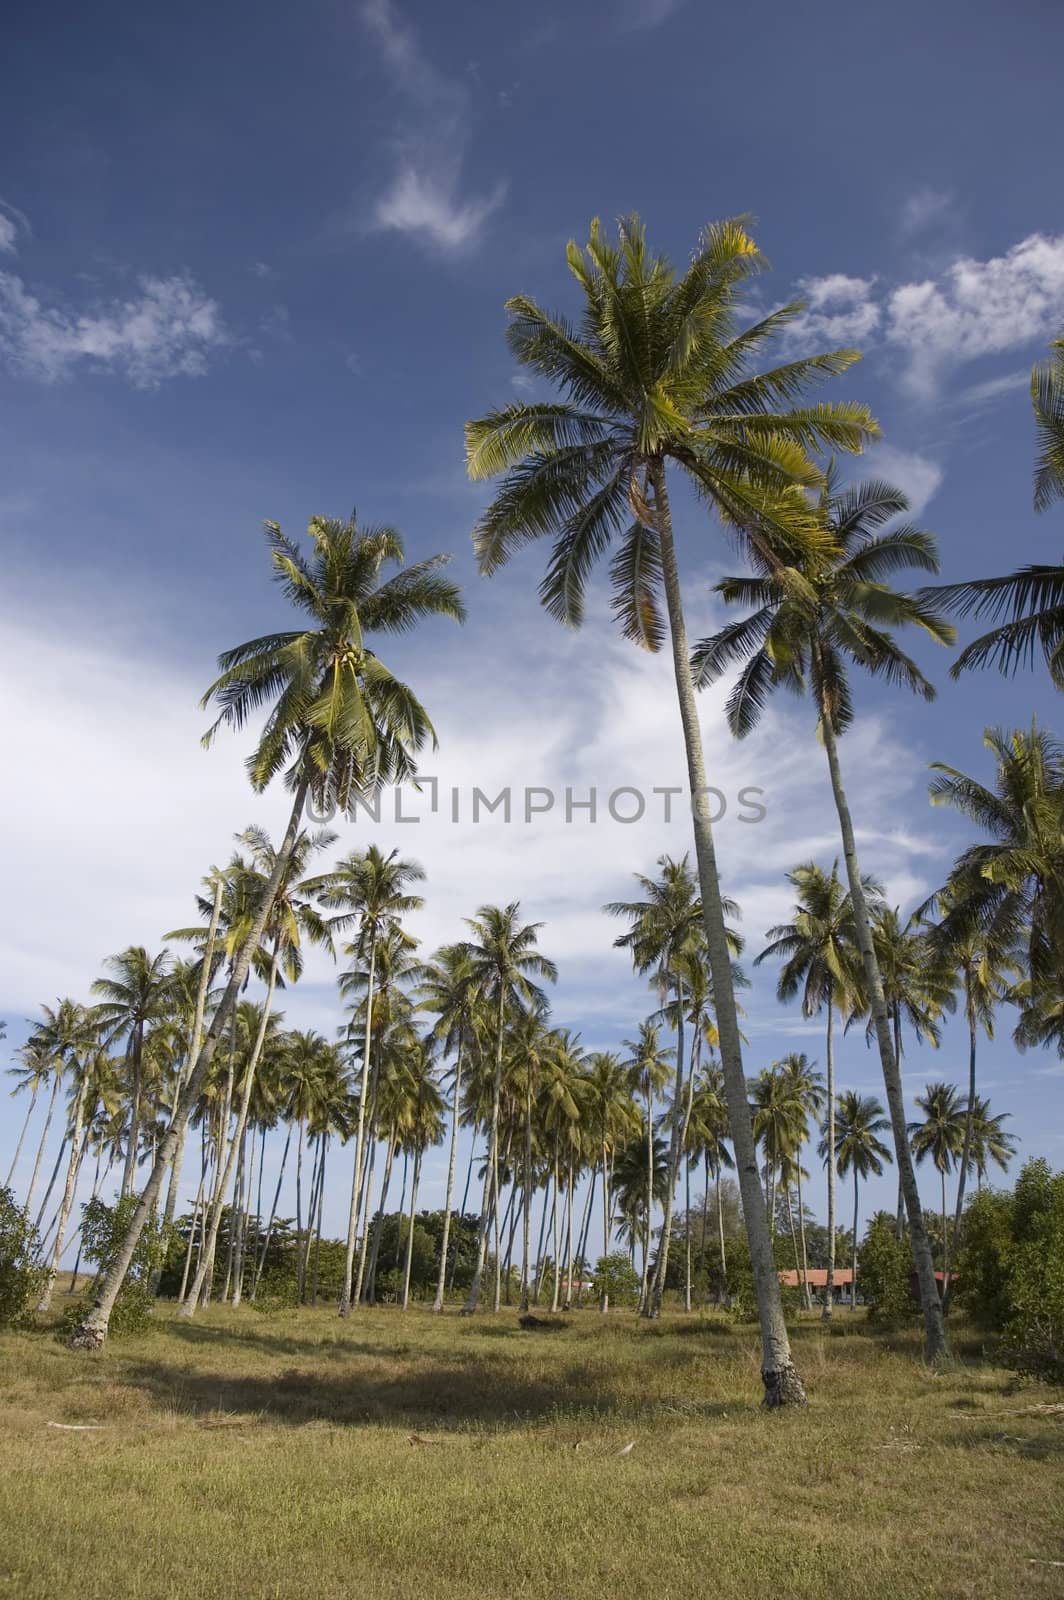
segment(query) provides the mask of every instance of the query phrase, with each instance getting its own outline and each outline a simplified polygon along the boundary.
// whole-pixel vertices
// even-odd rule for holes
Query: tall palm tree
[[[611,1161],[617,1149],[630,1142],[638,1127],[638,1117],[632,1096],[629,1075],[618,1056],[609,1052],[595,1052],[589,1056],[587,1064],[587,1111],[599,1145],[602,1215],[602,1257],[610,1255],[611,1225]],[[603,1287],[598,1298],[600,1313],[608,1312],[608,1291]]]
[[[152,956],[141,946],[132,946],[105,962],[112,975],[96,980],[92,986],[92,993],[101,997],[98,1013],[100,1021],[108,1031],[108,1042],[125,1037],[130,1071],[130,1104],[125,1163],[120,1191],[123,1198],[132,1191],[139,1146],[142,1111],[144,1048],[147,1030],[166,1016],[172,985],[172,959],[166,950]]]
[[[656,1165],[656,1152],[658,1141],[655,1136],[654,1109],[656,1098],[668,1080],[670,1064],[675,1059],[676,1051],[660,1044],[660,1027],[652,1020],[641,1022],[636,1040],[624,1040],[621,1047],[630,1053],[623,1065],[633,1090],[642,1095],[645,1111],[646,1187],[644,1201],[645,1232],[640,1299],[642,1311],[646,1309],[650,1295],[649,1272],[653,1209],[660,1177]],[[660,1186],[667,1197],[669,1178],[667,1174]]]
[[[55,1238],[38,1304],[38,1311],[47,1311],[65,1239],[65,1232],[73,1204],[77,1179],[83,1154],[86,1114],[96,1078],[97,1064],[100,1058],[110,1064],[101,1042],[101,1018],[96,1010],[68,1000],[60,1003],[41,1037],[54,1056],[62,1060],[65,1073],[71,1081],[71,1107],[68,1123],[69,1151],[65,1183],[56,1220]]]
[[[721,1191],[722,1169],[733,1167],[734,1163],[726,1144],[729,1122],[723,1091],[723,1082],[719,1067],[711,1063],[702,1068],[695,1082],[688,1128],[688,1145],[691,1161],[701,1159],[704,1165],[705,1187],[703,1195],[703,1218],[702,1245],[705,1250],[705,1226],[709,1181],[712,1175],[715,1188],[715,1202],[722,1287],[727,1281],[727,1262]]]
[[[406,1310],[409,1302],[416,1209],[422,1163],[425,1151],[442,1140],[444,1132],[444,1105],[436,1080],[431,1044],[422,1039],[411,1054],[409,1065],[412,1107],[404,1142],[407,1152],[413,1155],[404,1273],[400,1301],[401,1309]]]
[[[418,753],[435,736],[427,713],[410,688],[395,677],[365,642],[369,634],[406,632],[428,616],[465,617],[459,591],[440,571],[445,556],[418,562],[380,583],[382,569],[403,564],[403,544],[394,528],[361,530],[356,524],[317,517],[309,525],[313,550],[309,557],[272,522],[265,527],[273,567],[284,596],[307,619],[304,627],[251,639],[220,657],[221,673],[203,698],[220,706],[220,715],[204,739],[209,744],[222,724],[239,730],[263,705],[272,707],[247,768],[253,787],[259,792],[284,771],[293,806],[269,882],[182,1094],[184,1099],[159,1147],[154,1167],[111,1268],[104,1274],[89,1312],[70,1337],[73,1348],[96,1349],[104,1342],[113,1305],[177,1142],[177,1122],[196,1104],[219,1041],[238,998],[300,828],[304,805],[311,796],[321,816],[331,806],[347,807],[386,783],[411,778]]]
[[[467,464],[474,479],[507,475],[474,535],[480,568],[490,575],[528,539],[552,534],[555,542],[540,596],[551,615],[579,624],[589,571],[613,540],[619,540],[612,566],[616,614],[626,636],[646,649],[660,650],[668,634],[687,759],[694,836],[709,956],[717,1000],[722,1057],[764,1345],[762,1369],[769,1404],[805,1399],[790,1353],[768,1227],[758,1183],[719,878],[706,797],[706,771],[691,675],[667,481],[669,470],[682,475],[740,537],[796,553],[820,542],[820,532],[802,497],[787,493],[791,486],[820,481],[806,449],[823,445],[857,451],[877,429],[866,408],[854,404],[801,406],[796,403],[810,382],[845,371],[858,356],[851,350],[815,356],[757,373],[755,357],[801,310],[790,304],[743,329],[739,324],[744,284],[764,263],[747,230],[735,221],[707,228],[687,270],[679,276],[664,257],[649,252],[643,227],[635,217],[622,220],[615,246],[593,222],[586,250],[570,242],[566,260],[583,296],[583,316],[578,329],[521,295],[509,301],[508,345],[517,360],[561,393],[561,400],[512,404],[467,425]],[[664,592],[668,632],[659,605]]]
[[[906,624],[918,627],[939,643],[950,643],[955,633],[930,602],[891,589],[889,578],[905,566],[938,572],[935,538],[905,522],[883,533],[884,525],[908,511],[908,500],[899,490],[875,480],[840,490],[832,468],[819,497],[819,519],[829,546],[813,555],[782,563],[753,548],[749,553],[755,576],[726,579],[716,587],[727,602],[755,606],[754,612],[700,643],[693,658],[699,684],[719,678],[735,661],[746,661],[726,705],[732,731],[741,738],[755,726],[770,692],[780,685],[801,693],[810,682],[839,821],[857,941],[884,1080],[923,1311],[927,1356],[933,1360],[947,1353],[945,1326],[908,1143],[901,1072],[891,1037],[889,1014],[875,952],[871,919],[858,858],[855,832],[839,760],[838,743],[854,716],[847,669],[852,664],[931,700],[935,690],[918,667],[898,646],[893,631]]]
[[[967,669],[994,666],[1008,676],[1021,666],[1033,664],[1037,652],[1041,650],[1055,687],[1064,689],[1064,565],[1031,564],[1009,574],[944,586],[928,592],[942,609],[957,615],[1006,619],[964,648],[950,672],[956,678]],[[1049,360],[1033,367],[1031,389],[1038,445],[1034,483],[1034,507],[1039,513],[1048,509],[1057,498],[1064,498],[1064,336],[1051,342]]]
[[[827,1094],[824,1079],[804,1053],[792,1052],[775,1064],[777,1072],[781,1075],[804,1114],[800,1143],[808,1136],[808,1119],[817,1123],[825,1105]],[[795,1184],[797,1191],[798,1222],[801,1250],[802,1280],[808,1310],[813,1308],[808,1282],[808,1262],[805,1227],[805,1214],[802,1193],[802,1178],[809,1175],[803,1172],[799,1149],[793,1163]],[[829,1287],[833,1284],[832,1272],[834,1261],[834,1234],[832,1230],[828,1243],[829,1257]],[[834,1116],[828,1119],[832,1125],[830,1137],[834,1140]],[[829,1230],[834,1228],[834,1206],[831,1204],[832,1220]],[[830,1292],[827,1297],[830,1304]]]
[[[914,1154],[919,1164],[929,1157],[940,1176],[941,1190],[941,1215],[944,1283],[949,1281],[949,1238],[947,1226],[946,1177],[960,1161],[963,1149],[965,1122],[965,1109],[955,1086],[941,1082],[927,1084],[924,1094],[914,1099],[924,1118],[909,1123],[909,1134]]]
[[[760,1072],[750,1083],[750,1099],[753,1130],[765,1157],[766,1208],[775,1227],[777,1183],[784,1167],[797,1161],[799,1149],[807,1136],[805,1105],[793,1075],[779,1070],[776,1063]]]
[[[537,977],[556,982],[557,968],[536,949],[541,923],[521,924],[519,903],[513,902],[503,907],[484,905],[466,924],[473,936],[462,945],[471,968],[471,981],[481,999],[493,1008],[494,1070],[488,1130],[488,1157],[485,1170],[474,1272],[463,1313],[469,1315],[477,1310],[487,1250],[489,1224],[493,1205],[498,1216],[499,1118],[503,1071],[503,1055],[507,1024],[523,1009],[534,1004],[545,1006],[545,996],[531,978]],[[501,1264],[496,1256],[496,1293]]]
[[[972,1122],[973,1129],[968,1158],[975,1170],[980,1188],[991,1161],[1003,1172],[1015,1154],[1016,1140],[1002,1128],[1002,1123],[1009,1118],[1009,1113],[990,1114],[989,1100],[977,1096],[974,1102]],[[965,1158],[962,1152],[962,1163]]]
[[[893,1160],[890,1151],[877,1135],[889,1130],[890,1124],[878,1099],[847,1090],[838,1096],[836,1120],[838,1134],[836,1155],[839,1177],[844,1178],[852,1169],[854,1180],[854,1200],[852,1250],[851,1310],[855,1309],[858,1265],[859,1183],[871,1175],[882,1176],[883,1163]],[[822,1159],[829,1160],[829,1147],[825,1138],[818,1149]]]
[[[437,1017],[430,1036],[446,1056],[455,1058],[452,1072],[451,1129],[437,1288],[432,1310],[437,1314],[443,1310],[462,1091],[463,1068],[471,1050],[475,1049],[480,1018],[472,965],[464,947],[460,944],[443,946],[427,965],[418,996],[420,1007]]]
[[[16,1064],[7,1071],[18,1080],[11,1091],[12,1097],[29,1088],[30,1100],[13,1156],[5,1181],[5,1187],[10,1187],[21,1153],[26,1134],[42,1087],[53,1077],[53,1063],[49,1052],[39,1043],[30,1039],[20,1048]],[[58,1077],[53,1084],[53,1095],[58,1094]]]
[[[827,1164],[828,1262],[823,1319],[830,1320],[833,1306],[836,1224],[834,1129],[835,1087],[834,1022],[837,1013],[848,1016],[860,1007],[861,969],[852,899],[839,880],[836,860],[829,874],[813,861],[798,865],[787,876],[797,895],[792,921],[769,929],[767,946],[755,960],[755,966],[772,956],[784,962],[777,983],[777,998],[785,1003],[801,994],[802,1015],[808,1017],[826,1011],[826,1084],[828,1160]],[[882,893],[879,884],[865,875],[861,884],[873,911]]]
[[[424,869],[418,862],[402,860],[395,848],[386,855],[373,843],[363,852],[353,852],[318,883],[322,904],[333,913],[329,925],[336,931],[354,930],[353,952],[367,967],[362,1064],[353,1176],[346,1243],[344,1277],[338,1313],[346,1317],[350,1312],[359,1197],[362,1189],[371,1050],[377,957],[381,937],[399,927],[402,916],[423,906],[422,897],[409,892],[408,885],[425,880]]]

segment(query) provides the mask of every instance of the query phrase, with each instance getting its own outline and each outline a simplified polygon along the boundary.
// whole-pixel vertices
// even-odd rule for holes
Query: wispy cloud
[[[909,196],[903,205],[900,220],[902,232],[907,235],[919,233],[950,219],[954,212],[954,198],[951,193],[923,187]]]
[[[32,238],[32,230],[28,216],[17,207],[0,196],[0,254],[16,254],[18,247],[20,233]]]
[[[619,13],[621,27],[628,29],[641,29],[657,27],[679,10],[685,0],[620,0]]]
[[[463,166],[471,132],[471,112],[468,87],[439,70],[423,53],[415,31],[399,18],[390,0],[365,0],[361,14],[397,87],[407,102],[409,116],[396,141],[395,169],[390,183],[374,204],[373,227],[409,234],[440,250],[454,253],[473,246],[481,235],[485,221],[505,198],[505,184],[501,181],[487,194],[476,196],[463,193]]]
[[[905,451],[889,445],[876,446],[874,453],[867,460],[867,471],[892,483],[904,492],[910,503],[910,516],[919,517],[940,487],[944,476],[943,468],[930,458],[915,452]]]
[[[79,368],[103,370],[122,376],[138,388],[152,388],[168,378],[202,375],[210,353],[229,341],[217,304],[191,279],[183,275],[140,278],[135,296],[98,305],[81,313],[56,304],[45,304],[16,274],[0,273],[0,353],[13,368],[48,383],[66,378]]]
[[[1064,319],[1064,235],[1032,234],[1001,255],[984,261],[960,256],[936,276],[879,289],[876,278],[853,277],[840,273],[799,281],[809,307],[787,330],[791,348],[809,350],[841,344],[868,345],[880,340],[902,356],[901,381],[911,393],[926,400],[934,397],[947,373],[973,360],[1004,354],[1044,340]],[[1014,386],[1014,373],[981,385],[983,401]]]
[[[979,405],[988,403],[1007,393],[1012,393],[1028,387],[1030,383],[1030,368],[1022,368],[972,386],[962,392],[958,397],[959,402]]]
[[[16,250],[17,244],[17,229],[15,223],[4,214],[0,212],[0,253],[14,254]]]

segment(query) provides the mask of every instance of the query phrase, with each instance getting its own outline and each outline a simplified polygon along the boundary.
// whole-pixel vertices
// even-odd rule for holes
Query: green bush
[[[165,1260],[166,1244],[161,1223],[151,1216],[144,1227],[110,1317],[109,1332],[117,1336],[142,1332],[150,1323],[154,1300],[149,1282],[155,1270]],[[82,1247],[84,1260],[97,1267],[97,1282],[107,1270],[124,1238],[137,1203],[137,1196],[128,1196],[111,1206],[96,1197],[85,1204],[82,1219]],[[60,1322],[59,1335],[62,1339],[83,1320],[91,1305],[91,1297],[82,1299],[68,1307]]]
[[[623,1252],[615,1252],[599,1259],[594,1270],[594,1281],[597,1299],[605,1289],[611,1308],[638,1306],[640,1290],[640,1279],[631,1264],[629,1256]]]
[[[38,1236],[25,1211],[18,1206],[10,1188],[0,1188],[0,1327],[13,1327],[27,1324],[47,1276],[46,1270],[37,1260],[40,1246]]]
[[[982,1326],[999,1334],[999,1355],[1018,1373],[1064,1384],[1064,1173],[1054,1176],[1045,1160],[1036,1158],[1024,1166],[1013,1194],[978,1194],[965,1213],[962,1249],[958,1261],[958,1298]]]
[[[911,1254],[907,1239],[899,1240],[896,1235],[896,1224],[885,1215],[879,1214],[871,1221],[861,1248],[859,1260],[859,1288],[868,1306],[869,1319],[878,1326],[891,1327],[914,1315],[916,1310],[911,1295]]]

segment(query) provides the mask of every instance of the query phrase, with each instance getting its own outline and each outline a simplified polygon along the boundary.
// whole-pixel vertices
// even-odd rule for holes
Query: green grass
[[[1064,1413],[1044,1408],[1062,1398],[981,1363],[977,1342],[954,1328],[962,1362],[938,1377],[920,1365],[915,1335],[884,1339],[844,1312],[829,1335],[813,1320],[796,1330],[796,1353],[811,1396],[804,1413],[763,1415],[754,1331],[698,1315],[642,1325],[634,1317],[578,1312],[565,1332],[521,1332],[514,1313],[435,1319],[425,1311],[363,1310],[342,1324],[331,1311],[263,1315],[214,1309],[185,1324],[163,1312],[149,1335],[113,1343],[98,1357],[73,1356],[44,1331],[0,1337],[0,1595],[88,1600],[295,1597],[444,1600],[727,1597],[991,1597],[1064,1593],[1064,1568],[1028,1563],[1064,1561]],[[47,1423],[102,1423],[100,1432],[60,1431]]]

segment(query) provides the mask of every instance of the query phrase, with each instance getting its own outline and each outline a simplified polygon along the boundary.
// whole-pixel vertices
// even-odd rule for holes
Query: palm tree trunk
[[[653,1201],[654,1179],[653,1121],[652,1116],[652,1093],[648,1074],[646,1093],[647,1123],[647,1181],[645,1242],[640,1297],[640,1314],[645,1314],[649,1301],[650,1282],[649,1275],[651,1224]]]
[[[606,1139],[603,1138],[601,1147],[602,1181],[603,1239],[603,1261],[610,1255],[610,1200],[608,1164]],[[609,1302],[608,1291],[604,1283],[599,1295],[599,1309],[602,1314],[607,1313]]]
[[[462,1315],[471,1315],[477,1310],[486,1256],[493,1182],[497,1176],[498,1132],[503,1063],[505,1001],[505,986],[500,975],[496,1029],[496,1054],[487,1162],[483,1189],[476,1260],[471,1284]]]
[[[191,1289],[180,1309],[181,1316],[191,1317],[202,1294],[212,1268],[223,1210],[239,1152],[242,1148],[256,1070],[262,1053],[268,1028],[277,975],[279,956],[275,945],[272,957],[260,1022],[249,1061],[246,1068],[236,1123],[215,1192],[205,1244]],[[236,1220],[236,1207],[230,1211],[230,1239],[231,1243]]]
[[[522,1225],[522,1269],[519,1302],[519,1311],[526,1314],[529,1309],[530,1281],[530,1250],[532,1183],[532,1095],[531,1070],[529,1070],[526,1086],[524,1167],[524,1203]]]
[[[858,1263],[859,1175],[858,1167],[855,1162],[854,1171],[854,1207],[852,1253],[851,1306],[851,1311],[856,1311],[857,1267]]]
[[[896,1155],[910,1229],[913,1259],[918,1281],[924,1321],[926,1354],[930,1361],[948,1356],[945,1327],[906,1128],[904,1096],[899,1064],[894,1051],[883,987],[874,949],[849,807],[844,789],[834,730],[829,717],[821,714],[821,724],[835,802],[839,819],[858,944],[864,967],[892,1125]]]
[[[827,1005],[826,1058],[826,1082],[827,1110],[826,1127],[827,1159],[826,1163],[827,1181],[828,1238],[827,1243],[828,1261],[826,1279],[825,1301],[822,1311],[822,1320],[830,1321],[833,1313],[836,1246],[836,1111],[835,1074],[833,1027],[834,1010],[832,990],[829,983]]]
[[[238,1170],[238,1191],[240,1198],[240,1207],[234,1249],[232,1292],[232,1304],[238,1307],[242,1302],[243,1282],[245,1267],[245,1250],[250,1227],[250,1197],[253,1189],[256,1150],[255,1131],[253,1127],[247,1127],[244,1132]],[[247,1153],[250,1142],[250,1159]]]
[[[27,1114],[24,1120],[13,1158],[6,1177],[4,1187],[10,1188],[12,1177],[16,1169],[21,1152],[23,1144],[39,1093],[40,1080],[34,1082]]]
[[[179,1123],[189,1116],[199,1097],[220,1038],[233,1011],[280,886],[290,865],[310,780],[301,777],[296,789],[288,826],[253,921],[179,1103],[176,1114],[158,1148],[152,1170],[124,1238],[110,1266],[99,1285],[90,1310],[70,1336],[71,1349],[98,1350],[106,1340],[111,1312],[148,1217],[155,1209],[163,1178],[176,1146]]]
[[[291,1142],[292,1124],[289,1122],[279,1171],[268,1220],[256,1266],[249,1298],[253,1302],[264,1267],[274,1228],[275,1219]]]
[[[296,1200],[296,1258],[297,1304],[301,1304],[303,1296],[302,1201],[302,1175],[305,1139],[305,1119],[301,1116],[298,1120],[296,1178],[295,1186]]]
[[[684,994],[682,982],[677,981],[676,1069],[671,1118],[670,1142],[667,1170],[666,1195],[664,1204],[662,1233],[648,1305],[643,1312],[646,1317],[657,1318],[660,1314],[670,1247],[675,1190],[678,1179],[683,1136],[686,1130],[686,1120],[683,1116],[685,1079],[683,1010]]]
[[[685,1312],[690,1313],[692,1309],[692,1253],[690,1211],[690,1169],[689,1164],[685,1168],[685,1289],[684,1296]]]
[[[900,1072],[903,1055],[901,1027],[901,1003],[896,1001],[893,1006],[893,1037],[895,1058]],[[899,1243],[903,1240],[905,1227],[905,1200],[901,1173],[899,1172],[897,1188],[896,1239]]]
[[[551,1173],[548,1171],[544,1185],[544,1194],[535,1264],[534,1283],[532,1297],[532,1304],[538,1304],[541,1290],[542,1276],[543,1253],[548,1223],[548,1212],[553,1226],[554,1207],[552,1197],[556,1200],[556,1194],[552,1187]]]
[[[805,1225],[801,1181],[801,1168],[799,1159],[796,1181],[797,1191],[799,1234],[800,1238],[802,1265],[801,1269],[803,1294],[806,1309],[812,1311],[812,1297],[808,1279],[808,1262]]]
[[[718,1238],[722,1279],[722,1291],[727,1297],[727,1268],[725,1235],[723,1219],[721,1193],[721,1169],[718,1161],[715,1176],[715,1187],[718,1229]]]
[[[376,934],[370,938],[370,956],[366,1000],[366,1024],[364,1037],[354,1167],[346,1243],[344,1275],[339,1311],[340,1317],[347,1317],[351,1311],[355,1253],[365,1154],[367,1097],[370,1066],[376,963]],[[363,1262],[365,1257],[365,1234],[363,1240]]]
[[[707,790],[706,774],[663,462],[657,458],[649,463],[670,628],[675,682],[684,737],[692,805],[694,838],[730,1128],[748,1240],[761,1334],[764,1401],[768,1407],[804,1404],[805,1394],[791,1354],[783,1312],[779,1281],[757,1170],[757,1158],[750,1117],[727,934],[710,819],[704,802]]]
[[[29,1215],[45,1147],[53,1116],[55,1104],[60,1084],[60,1074],[56,1069],[53,1073],[53,1086],[44,1127],[38,1148],[24,1207],[25,1214]]]
[[[81,1161],[84,1107],[89,1081],[87,1072],[83,1071],[75,1102],[70,1155],[63,1195],[59,1211],[55,1241],[46,1279],[37,1306],[38,1312],[46,1312],[49,1308],[54,1284],[63,1247],[65,1230],[72,1206]]]
[[[64,1134],[42,1203],[35,1222],[35,1229],[39,1232],[48,1203],[55,1185],[67,1146],[67,1136]]]
[[[82,1255],[83,1236],[79,1225],[78,1236],[78,1249],[67,1294],[72,1296],[76,1291]],[[102,1149],[99,1149],[97,1155],[93,1183],[89,1201],[93,1201],[97,1198],[100,1182]]]
[[[141,1095],[142,1091],[143,1032],[141,1024],[136,1024],[133,1029],[130,1041],[130,1053],[132,1068],[132,1087],[129,1131],[123,1172],[120,1190],[120,1198],[124,1198],[133,1190],[139,1140]]]
[[[949,1254],[949,1238],[947,1230],[946,1172],[945,1166],[940,1172],[941,1190],[941,1212],[943,1264],[943,1284],[948,1280]]]
[[[314,1228],[313,1265],[312,1272],[311,1305],[316,1307],[318,1300],[320,1268],[320,1252],[322,1232],[325,1180],[325,1167],[329,1138],[329,1134],[323,1132],[319,1167],[318,1198]]]
[[[968,1103],[965,1120],[964,1140],[960,1165],[954,1221],[954,1244],[960,1239],[967,1174],[971,1158],[971,1150],[973,1138],[976,1091],[976,1065],[977,1035],[975,1015],[970,993],[971,977],[967,971],[965,975],[966,997],[966,1006],[969,1028],[969,1080]],[[944,1277],[943,1292],[943,1313],[948,1313],[951,1294],[951,1283],[948,1274]]]
[[[441,1313],[443,1309],[451,1216],[452,1195],[456,1163],[462,1069],[462,1043],[459,1039],[456,1061],[452,1106],[452,1125],[446,1184],[444,1215],[440,1251],[440,1262],[436,1293],[432,1308],[435,1313]]]
[[[396,1147],[394,1126],[390,1129],[387,1143],[380,1201],[374,1224],[371,1249],[365,1275],[365,1298],[367,1303],[374,1304],[376,1299],[376,1276],[385,1215],[385,1206],[391,1178]],[[369,1219],[367,1214],[366,1225],[366,1233],[368,1237]]]
[[[195,1245],[197,1227],[200,1223],[205,1191],[207,1161],[205,1140],[201,1139],[201,1159],[199,1183],[192,1211],[183,1272],[178,1298],[180,1303],[185,1297]]]
[[[405,1311],[408,1307],[413,1253],[414,1223],[422,1157],[422,1152],[420,1148],[415,1150],[411,1187],[411,1192],[403,1285],[401,1299],[401,1309]]]
[[[581,1303],[587,1263],[586,1251],[594,1193],[594,1168],[589,1171],[588,1186],[577,1244],[576,1259],[579,1268],[578,1285],[576,1293],[576,1304],[579,1308]]]

